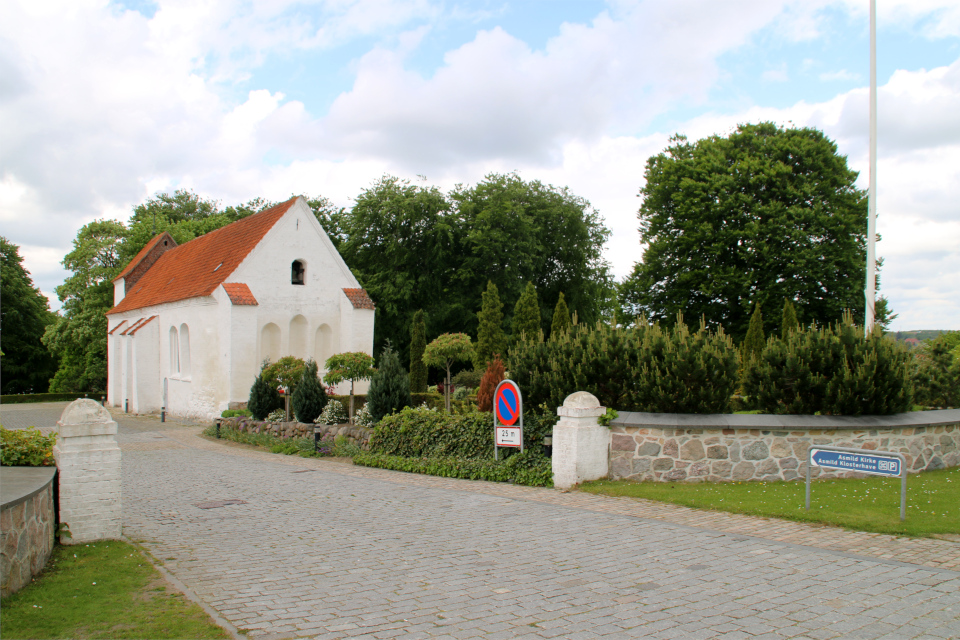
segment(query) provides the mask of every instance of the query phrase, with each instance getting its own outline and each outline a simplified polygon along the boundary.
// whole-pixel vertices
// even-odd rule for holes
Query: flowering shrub
[[[354,424],[359,427],[370,428],[374,427],[374,420],[368,408],[368,404],[364,404],[354,415]]]
[[[332,425],[344,423],[348,421],[348,416],[341,402],[337,400],[330,399],[318,418],[314,420],[315,423],[320,424]]]
[[[268,414],[266,418],[266,422],[277,423],[286,421],[286,414],[285,410],[281,409],[276,409]]]
[[[0,426],[0,443],[3,447],[0,451],[0,463],[4,466],[53,466],[55,462],[52,451],[56,438],[56,433],[52,433],[48,436],[44,436],[39,430],[34,427],[24,430],[8,430]]]

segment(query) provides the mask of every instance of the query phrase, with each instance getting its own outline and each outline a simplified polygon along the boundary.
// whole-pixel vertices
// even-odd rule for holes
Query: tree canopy
[[[23,267],[18,245],[13,244],[0,235],[0,340],[0,377],[3,394],[28,393],[43,393],[47,391],[50,380],[57,368],[57,363],[41,341],[47,326],[54,322],[58,316],[50,312],[48,300],[34,285],[29,272]]]
[[[865,193],[853,186],[858,174],[850,169],[834,143],[818,130],[810,128],[781,128],[769,122],[740,126],[727,137],[714,136],[691,143],[683,136],[674,137],[665,151],[648,159],[639,215],[641,242],[648,246],[621,290],[621,303],[633,314],[645,313],[649,319],[670,322],[678,312],[705,319],[709,326],[724,326],[737,340],[745,336],[754,304],[777,309],[785,298],[794,300],[800,324],[816,323],[823,325],[840,320],[844,309],[863,315],[867,203]],[[765,320],[765,333],[779,333],[779,315],[768,314]]]

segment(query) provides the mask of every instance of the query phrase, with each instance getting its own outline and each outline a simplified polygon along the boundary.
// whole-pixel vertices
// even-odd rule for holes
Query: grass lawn
[[[899,521],[901,479],[874,476],[861,479],[820,480],[811,482],[811,510],[805,511],[805,482],[677,483],[614,481],[598,481],[584,484],[579,490],[603,495],[632,497],[673,503],[697,508],[828,524],[855,530],[910,536],[930,536],[938,534],[960,534],[960,467],[908,475],[906,521]]]
[[[89,639],[190,639],[231,638],[225,630],[214,624],[204,610],[172,589],[135,546],[119,541],[102,541],[88,545],[56,546],[46,569],[34,582],[2,601],[2,633],[4,640]]]

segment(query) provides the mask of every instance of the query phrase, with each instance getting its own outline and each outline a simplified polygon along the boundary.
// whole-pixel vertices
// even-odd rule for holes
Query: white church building
[[[108,313],[108,403],[136,413],[159,412],[163,405],[170,414],[210,419],[246,400],[264,359],[273,362],[286,355],[315,359],[323,373],[325,360],[336,353],[358,351],[372,355],[375,306],[347,267],[304,199],[297,197],[178,246],[167,232],[152,239],[115,279],[114,307]],[[356,393],[365,393],[367,384],[357,383]],[[337,391],[349,393],[349,382]]]

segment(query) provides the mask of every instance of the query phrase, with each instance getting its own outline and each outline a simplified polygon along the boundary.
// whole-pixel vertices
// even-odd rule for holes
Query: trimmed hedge
[[[99,402],[101,397],[106,397],[106,392],[87,392],[85,393],[54,393],[32,394],[18,394],[4,395],[0,396],[0,404],[30,403],[47,402],[71,401],[82,398],[86,398],[93,399]]]
[[[443,457],[414,458],[364,452],[354,456],[353,461],[357,465],[438,476],[443,477],[500,482],[512,482],[516,484],[531,486],[553,486],[551,460],[530,450],[521,453],[517,452],[501,461]]]

